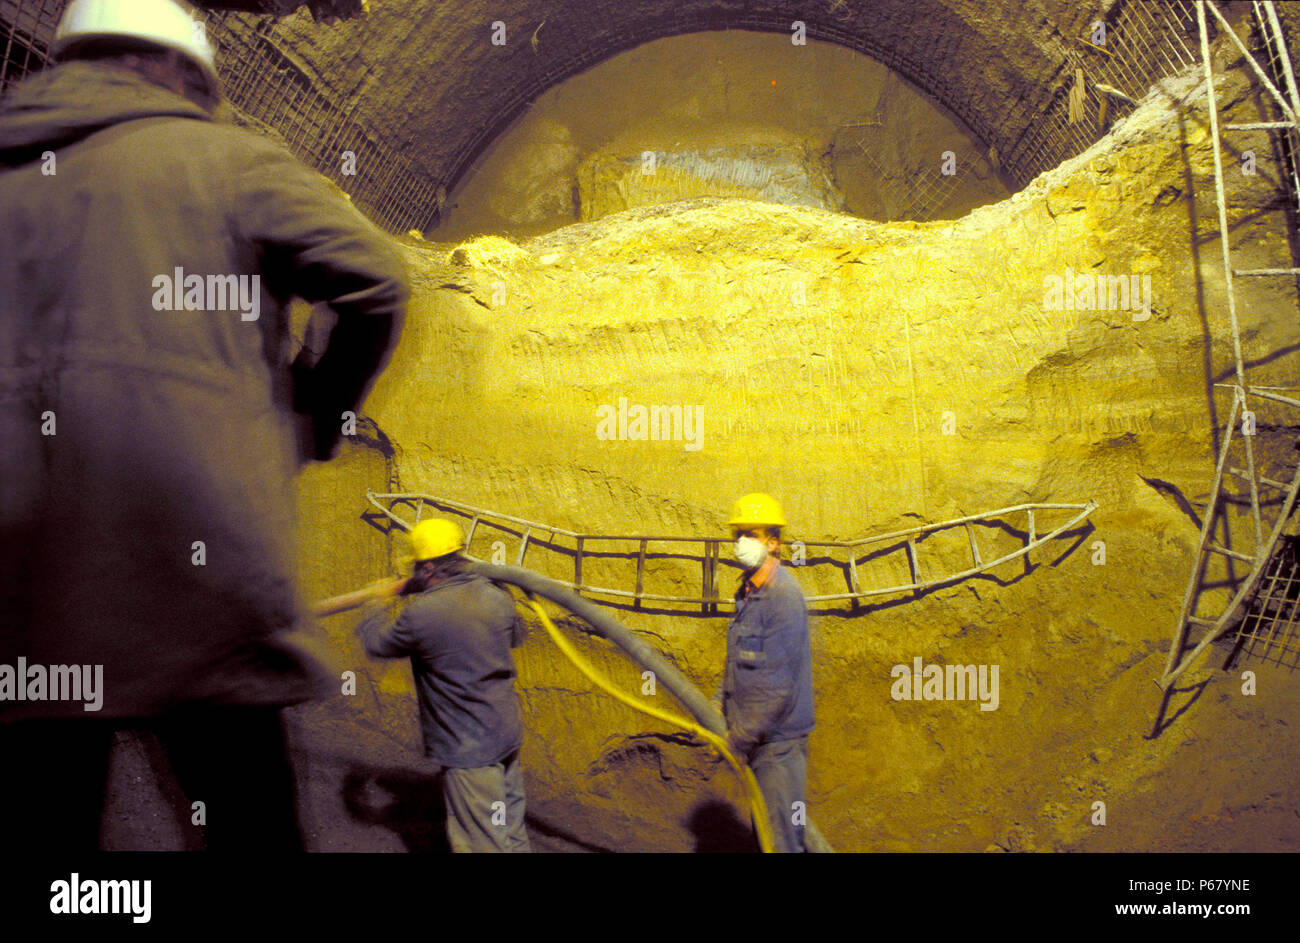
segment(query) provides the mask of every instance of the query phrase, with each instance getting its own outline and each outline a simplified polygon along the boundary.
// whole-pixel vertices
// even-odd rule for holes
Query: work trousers
[[[761,743],[754,748],[749,757],[749,763],[763,795],[772,829],[775,851],[781,853],[801,853],[805,851],[804,838],[804,823],[807,817],[806,784],[808,756],[808,738],[805,736],[793,739]]]
[[[519,758],[519,750],[515,750],[501,762],[478,768],[443,768],[443,789],[447,815],[447,834],[453,853],[528,853],[531,849],[524,823],[525,801],[522,768]]]
[[[194,805],[182,810],[185,827],[202,828],[205,849],[216,852],[287,852],[304,850],[297,816],[293,772],[288,760],[279,707],[208,707],[183,709],[154,718],[137,720],[65,718],[24,720],[0,725],[0,833],[16,847],[35,853],[96,851],[98,846],[113,734],[120,728],[142,729],[154,733],[189,803],[201,802],[205,825],[194,825]]]

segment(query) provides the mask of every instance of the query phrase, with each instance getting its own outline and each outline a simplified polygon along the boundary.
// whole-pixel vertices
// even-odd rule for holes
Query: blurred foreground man
[[[406,597],[396,617],[383,604],[370,603],[357,627],[369,655],[384,658],[409,657],[416,685],[426,756],[441,768],[447,817],[447,836],[453,852],[531,852],[524,823],[525,807],[523,772],[519,757],[522,730],[511,650],[523,643],[523,630],[512,595],[489,580],[464,570],[464,535],[454,520],[428,519],[413,527],[410,537],[415,561],[412,578],[399,590]]]
[[[400,259],[377,231],[318,175],[265,139],[211,119],[221,97],[212,50],[191,10],[169,0],[72,0],[52,46],[60,64],[14,87],[0,104],[0,607],[0,830],[7,846],[57,851],[95,849],[112,734],[121,725],[155,730],[188,799],[185,820],[204,825],[208,849],[301,848],[280,709],[332,688],[319,661],[289,635],[300,620],[294,584],[292,477],[301,461],[332,456],[346,411],[356,407],[396,339],[407,291]],[[331,305],[339,318],[321,358],[289,363],[288,300],[294,296]]]
[[[736,501],[730,521],[736,556],[745,569],[736,596],[736,611],[728,630],[725,674],[719,696],[732,751],[751,766],[766,802],[777,852],[804,852],[804,826],[807,816],[806,786],[809,736],[814,727],[809,627],[804,596],[795,578],[780,564],[781,529],[786,524],[780,505],[767,494],[748,494]]]

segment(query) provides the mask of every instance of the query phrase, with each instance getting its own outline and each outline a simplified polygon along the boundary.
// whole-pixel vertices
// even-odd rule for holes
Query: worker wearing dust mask
[[[776,852],[804,852],[804,827],[807,817],[806,780],[809,735],[814,727],[809,627],[804,596],[795,578],[780,562],[781,529],[786,524],[780,505],[767,494],[748,494],[737,500],[728,523],[735,539],[734,554],[745,570],[736,595],[736,613],[728,629],[726,668],[717,700],[726,721],[730,746],[735,755],[750,765],[762,791],[772,826]]]

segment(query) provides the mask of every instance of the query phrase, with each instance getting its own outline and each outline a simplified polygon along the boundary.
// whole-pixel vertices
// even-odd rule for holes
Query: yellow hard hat
[[[761,493],[749,493],[736,500],[728,525],[734,527],[758,526],[763,527],[785,527],[786,523],[779,503],[769,495]]]
[[[410,532],[410,539],[415,560],[419,561],[441,557],[463,549],[465,543],[463,531],[455,521],[443,518],[430,518],[417,523]]]

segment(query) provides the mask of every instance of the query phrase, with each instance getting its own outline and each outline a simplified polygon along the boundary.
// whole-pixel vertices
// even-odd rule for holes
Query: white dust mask
[[[754,569],[764,562],[768,554],[763,541],[753,537],[744,536],[736,539],[734,547],[735,557],[748,569]]]

